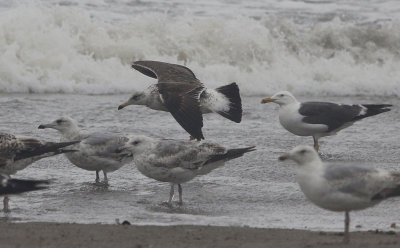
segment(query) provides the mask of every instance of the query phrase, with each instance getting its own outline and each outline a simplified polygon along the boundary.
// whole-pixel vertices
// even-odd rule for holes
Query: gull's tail
[[[11,179],[7,179],[1,175],[2,183],[0,186],[0,195],[6,195],[17,194],[25,192],[39,190],[48,188],[47,187],[47,186],[50,182],[46,180],[29,180]]]
[[[354,121],[362,119],[368,117],[372,116],[392,110],[389,108],[393,106],[389,104],[361,104],[362,107],[365,108],[365,111],[361,113],[357,116],[354,119]]]
[[[387,198],[400,196],[400,185],[397,185],[394,187],[387,188],[383,190],[377,194],[376,194],[370,199],[373,200],[377,200],[379,201]]]
[[[204,175],[221,166],[224,165],[224,162],[243,156],[245,153],[249,152],[254,151],[255,146],[250,147],[233,149],[228,150],[227,152],[223,154],[219,154],[211,155],[207,161],[202,164],[198,171],[198,175]]]
[[[229,101],[229,110],[227,111],[217,111],[217,113],[226,118],[237,123],[240,123],[242,118],[242,108],[241,99],[238,86],[236,83],[233,83],[214,89],[218,92],[224,95]]]
[[[229,149],[226,153],[222,154],[213,155],[203,164],[205,165],[211,163],[213,163],[219,161],[228,161],[233,159],[238,158],[244,155],[245,153],[250,152],[255,150],[255,146],[251,146],[253,147],[239,148],[233,149]]]

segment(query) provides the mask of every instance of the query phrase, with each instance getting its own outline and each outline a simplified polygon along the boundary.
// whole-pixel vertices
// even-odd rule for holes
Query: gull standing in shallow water
[[[125,151],[121,148],[125,146],[128,139],[125,135],[121,135],[109,133],[86,133],[80,130],[75,121],[68,117],[62,117],[48,124],[43,124],[38,127],[40,129],[50,128],[58,130],[62,135],[62,140],[68,141],[71,140],[82,140],[79,144],[74,145],[73,148],[77,150],[77,152],[65,154],[68,159],[75,165],[80,168],[91,171],[96,171],[96,182],[99,182],[99,171],[103,171],[104,177],[104,182],[108,184],[107,172],[111,172],[117,170],[127,163],[132,161],[131,153]]]
[[[266,103],[273,102],[280,105],[279,114],[279,120],[282,126],[290,132],[299,136],[312,136],[314,140],[314,147],[318,152],[319,148],[318,139],[325,136],[335,135],[339,131],[350,126],[355,122],[364,118],[389,111],[390,104],[361,104],[353,105],[339,104],[327,102],[298,102],[294,96],[289,92],[285,91],[281,91],[271,97],[263,99],[261,103]]]
[[[137,61],[132,64],[132,68],[150,77],[158,79],[158,83],[151,86],[144,91],[134,93],[129,100],[119,106],[119,110],[129,105],[144,105],[152,109],[157,110],[170,112],[177,122],[194,138],[198,140],[205,139],[202,132],[203,122],[202,113],[208,113],[215,112],[228,119],[237,123],[241,123],[242,113],[242,105],[238,87],[236,83],[232,83],[215,89],[208,89],[200,82],[189,68],[179,65],[155,61]]]
[[[63,153],[75,152],[75,150],[64,148],[77,143],[80,141],[59,142],[61,143],[41,141],[37,139],[29,137],[20,137],[5,133],[0,133],[0,173],[7,175],[15,174],[17,171],[25,169],[27,166],[43,158]],[[4,212],[9,211],[9,200],[8,196],[5,196],[3,202]]]
[[[227,161],[243,156],[246,153],[255,150],[254,147],[250,147],[233,149],[229,149],[213,143],[207,142],[201,142],[185,141],[166,139],[158,139],[140,135],[135,136],[130,136],[130,140],[125,148],[131,152],[133,156],[135,165],[142,174],[148,177],[159,181],[171,183],[170,194],[168,204],[171,204],[174,193],[174,185],[178,184],[179,200],[179,204],[183,204],[182,197],[182,189],[181,184],[191,180],[198,175],[204,175],[221,166]]]
[[[311,146],[298,146],[288,153],[278,158],[282,161],[289,159],[293,160],[299,165],[296,169],[296,179],[299,184],[302,191],[309,200],[318,206],[328,210],[345,212],[345,220],[344,243],[349,243],[349,229],[350,219],[349,212],[355,210],[361,210],[373,206],[390,197],[400,196],[400,173],[394,172],[390,172],[380,169],[376,169],[363,166],[357,166],[342,164],[329,164],[322,162],[317,152]]]

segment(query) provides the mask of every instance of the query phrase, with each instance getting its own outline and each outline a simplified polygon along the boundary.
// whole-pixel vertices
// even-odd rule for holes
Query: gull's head
[[[279,161],[284,161],[290,159],[294,161],[300,165],[304,165],[315,161],[319,161],[320,159],[319,155],[313,147],[304,145],[300,145],[291,150],[290,152],[283,155],[279,157]]]
[[[118,110],[122,109],[127,106],[130,105],[145,105],[147,97],[147,96],[146,92],[138,91],[139,92],[134,92],[132,96],[125,102],[120,105],[119,104]]]
[[[125,145],[124,148],[132,153],[133,157],[149,150],[154,144],[154,139],[150,137],[142,135],[129,135],[128,138],[128,140]]]
[[[50,123],[46,124],[42,124],[37,128],[41,129],[50,128],[55,129],[61,132],[62,133],[77,129],[78,127],[76,123],[72,118],[65,116],[64,116],[57,119]]]
[[[275,94],[271,97],[264,98],[261,102],[263,104],[271,102],[273,102],[280,105],[280,106],[290,104],[298,101],[296,99],[290,92],[286,91],[281,91]]]

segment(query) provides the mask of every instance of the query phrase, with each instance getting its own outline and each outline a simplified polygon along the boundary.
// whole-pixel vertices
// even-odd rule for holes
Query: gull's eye
[[[141,142],[137,140],[134,141],[130,144],[135,145],[137,145]]]
[[[284,97],[284,94],[280,94],[277,96],[281,97]]]
[[[138,100],[140,97],[140,95],[135,95],[133,96],[132,97],[133,100]]]
[[[60,119],[56,120],[57,125],[58,124],[60,124],[64,121],[61,119]]]
[[[300,154],[304,154],[308,151],[306,149],[302,149],[301,151],[300,149]]]

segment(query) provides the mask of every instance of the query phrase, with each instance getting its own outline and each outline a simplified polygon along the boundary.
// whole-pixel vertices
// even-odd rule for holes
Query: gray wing
[[[115,158],[129,156],[131,154],[125,154],[123,148],[129,140],[126,136],[122,135],[115,134],[109,133],[93,133],[88,135],[85,139],[81,141],[81,152],[85,153],[88,155],[93,156]]]
[[[350,105],[338,104],[326,102],[305,102],[300,104],[299,113],[304,116],[303,121],[310,124],[323,124],[328,126],[328,131],[332,131],[339,128],[349,122],[355,121],[354,118],[358,116],[362,110],[362,107],[359,105]]]
[[[213,143],[204,143],[200,144],[196,142],[190,141],[162,140],[161,139],[159,143],[156,147],[154,153],[156,156],[149,161],[153,166],[161,167],[174,168],[179,167],[187,169],[198,169],[214,155],[223,153],[227,152],[225,148]]]
[[[82,139],[82,143],[93,146],[99,146],[108,145],[106,144],[119,137],[121,137],[117,134],[95,132],[97,133],[90,133],[85,135],[83,141]]]
[[[388,178],[381,174],[379,170],[372,168],[358,165],[328,164],[325,170],[324,174],[324,178],[328,181],[329,185],[340,192],[349,194],[358,197],[366,198],[370,199],[376,194],[389,185]]]
[[[199,84],[200,82],[196,77],[194,73],[188,68],[180,65],[156,61],[137,61],[132,63],[132,68],[148,76],[153,78],[158,79],[158,82],[177,82],[192,83]]]

